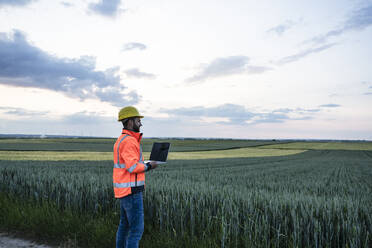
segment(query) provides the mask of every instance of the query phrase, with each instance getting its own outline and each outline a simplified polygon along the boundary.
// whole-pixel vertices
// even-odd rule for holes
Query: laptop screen
[[[153,145],[150,157],[150,160],[155,161],[160,161],[165,162],[167,159],[170,143],[166,142],[161,142],[163,143],[157,142],[156,141]]]

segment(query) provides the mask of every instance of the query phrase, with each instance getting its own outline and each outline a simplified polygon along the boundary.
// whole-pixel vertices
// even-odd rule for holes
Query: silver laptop
[[[157,162],[158,164],[162,164],[166,163],[167,158],[170,146],[170,143],[166,142],[154,142],[152,148],[151,155],[150,153],[150,158],[151,159],[143,161],[146,163],[149,162]]]

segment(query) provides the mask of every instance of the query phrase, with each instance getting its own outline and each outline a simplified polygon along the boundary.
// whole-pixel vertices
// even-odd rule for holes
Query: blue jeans
[[[144,229],[144,216],[143,205],[142,192],[132,194],[122,198],[120,198],[120,221],[116,237],[116,248],[139,248],[139,242],[142,236]]]

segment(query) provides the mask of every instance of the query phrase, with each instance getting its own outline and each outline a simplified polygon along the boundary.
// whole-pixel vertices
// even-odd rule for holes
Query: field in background
[[[168,164],[147,174],[147,187],[144,197],[146,230],[141,243],[141,247],[370,247],[372,243],[372,142],[293,142],[237,140],[170,140],[172,147]],[[112,247],[119,218],[118,203],[112,196],[112,151],[113,139],[0,139],[0,228],[33,232],[35,236],[47,236],[53,239],[73,240],[83,247]],[[152,142],[164,140],[144,139],[145,158],[150,150]]]
[[[290,142],[292,143],[280,144],[276,144],[263,146],[262,148],[281,149],[296,149],[317,150],[356,150],[371,151],[372,149],[372,142]]]
[[[68,151],[59,152],[53,151],[0,151],[0,160],[30,160],[55,161],[68,160],[91,161],[110,160],[114,157],[112,152]],[[198,151],[186,152],[170,152],[168,159],[173,160],[178,160],[180,159],[185,160],[208,159],[218,158],[255,157],[280,156],[297,154],[306,151],[304,150],[294,149],[289,150],[279,149],[269,149],[247,148],[238,148],[234,149],[209,151],[204,151],[196,152]],[[150,152],[143,152],[145,160],[150,158]]]
[[[88,151],[111,152],[116,139],[84,139],[80,138],[72,139],[52,139],[0,139],[0,151],[37,151],[41,150],[46,151]],[[183,140],[175,139],[142,139],[143,151],[150,151],[153,142],[171,142],[171,152],[197,151],[220,150],[247,147],[253,147],[262,145],[277,144],[284,143],[280,141],[243,140],[215,139],[203,139],[199,140],[195,139],[181,139]]]

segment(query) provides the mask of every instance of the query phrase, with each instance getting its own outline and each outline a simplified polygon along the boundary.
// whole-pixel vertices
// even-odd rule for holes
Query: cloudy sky
[[[146,137],[200,137],[249,138],[359,139],[372,140],[372,0],[300,0],[264,1],[236,0],[160,0],[156,1],[134,0],[0,0],[0,133],[53,134],[115,137],[120,134],[121,126],[116,120],[120,107],[133,104],[145,115],[143,131]]]

